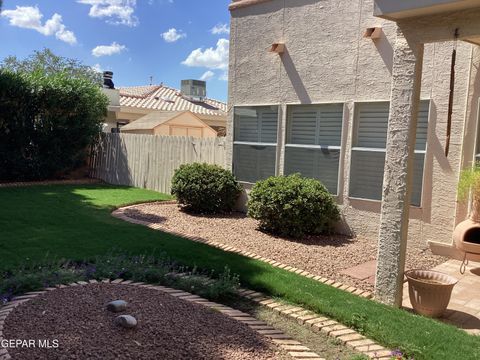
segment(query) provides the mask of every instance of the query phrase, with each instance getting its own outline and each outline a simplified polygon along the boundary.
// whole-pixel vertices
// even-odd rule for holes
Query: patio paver
[[[472,334],[480,334],[480,263],[476,262],[470,262],[466,269],[465,274],[460,274],[460,269],[461,261],[455,260],[450,260],[432,269],[438,271],[445,273],[459,279],[458,284],[454,287],[450,303],[447,311],[440,320],[452,324],[461,328]],[[409,298],[408,289],[408,283],[404,283],[403,306],[407,308],[412,308]]]

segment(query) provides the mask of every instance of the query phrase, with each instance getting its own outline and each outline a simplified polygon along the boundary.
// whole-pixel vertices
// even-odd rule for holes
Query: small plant
[[[218,277],[214,272],[201,271],[180,266],[162,254],[154,256],[150,255],[129,255],[122,253],[113,252],[106,255],[97,257],[91,261],[72,262],[44,261],[43,265],[33,264],[16,269],[11,272],[0,274],[0,306],[9,301],[14,297],[30,291],[36,291],[48,287],[80,281],[111,279],[121,278],[138,282],[165,285],[191,292],[213,300],[231,296],[239,286],[239,276],[231,273],[228,267]]]
[[[463,170],[461,173],[460,179],[458,187],[458,195],[461,200],[467,200],[469,196],[470,192],[472,192],[473,196],[479,200],[480,200],[480,165],[476,165],[475,167],[471,169]]]
[[[403,353],[403,352],[399,350],[395,350],[393,351],[392,351],[390,360],[414,360],[414,357],[411,357]]]
[[[331,231],[335,222],[339,220],[339,210],[334,200],[325,187],[320,181],[303,177],[297,174],[286,176],[271,177],[265,180],[257,182],[250,193],[248,205],[248,216],[260,221],[260,228],[265,231],[284,236],[300,237],[306,234],[318,234]]]
[[[172,188],[171,192],[177,199],[180,204],[187,210],[196,213],[208,213],[212,214],[232,211],[236,201],[240,194],[242,189],[231,172],[216,165],[194,163],[182,165],[175,171],[172,181]]]
[[[458,187],[458,193],[459,199],[463,201],[467,201],[471,193],[472,194],[473,204],[473,216],[478,218],[480,215],[480,165],[477,164],[474,168],[465,170],[464,169],[461,173],[460,179]]]

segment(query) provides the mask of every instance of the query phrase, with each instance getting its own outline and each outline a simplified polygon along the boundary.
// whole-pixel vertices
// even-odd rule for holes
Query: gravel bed
[[[377,251],[376,239],[370,239],[363,237],[351,238],[339,235],[321,236],[310,236],[300,239],[281,238],[267,234],[259,230],[257,221],[237,212],[231,214],[219,216],[205,215],[192,215],[180,210],[176,204],[149,203],[134,206],[127,209],[125,214],[133,218],[154,222],[160,224],[162,229],[181,232],[231,246],[245,251],[249,251],[264,257],[295,267],[369,291],[373,290],[372,282],[356,279],[339,273],[343,270],[376,259]],[[433,255],[427,245],[417,244],[408,244],[406,268],[416,268],[429,269],[445,261],[445,258]]]
[[[104,360],[125,359],[147,360],[156,359],[172,360],[185,359],[233,360],[274,359],[287,359],[286,355],[278,349],[268,340],[241,323],[206,307],[180,300],[156,290],[124,285],[100,284],[71,287],[48,292],[16,308],[8,317],[5,324],[4,335],[5,339],[47,339],[51,340],[58,339],[59,347],[55,349],[25,348],[8,349],[15,360],[48,359],[100,359]],[[124,329],[114,324],[114,319],[118,315],[105,310],[105,304],[116,299],[126,300],[130,305],[125,313],[136,317],[138,324],[137,329]]]

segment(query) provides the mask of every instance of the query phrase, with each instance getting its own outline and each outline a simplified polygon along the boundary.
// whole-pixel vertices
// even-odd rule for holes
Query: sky
[[[228,5],[231,0],[211,0],[207,1],[193,0],[4,0],[0,21],[0,60],[9,55],[25,58],[36,50],[48,48],[58,55],[81,60],[84,64],[94,67],[100,71],[109,70],[114,72],[113,80],[116,87],[142,85],[148,85],[152,75],[154,84],[163,84],[179,89],[181,79],[207,79],[207,96],[211,98],[226,101],[227,93],[229,34],[229,18]]]

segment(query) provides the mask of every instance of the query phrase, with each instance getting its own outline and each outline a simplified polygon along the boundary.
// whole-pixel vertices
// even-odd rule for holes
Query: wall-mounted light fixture
[[[279,54],[283,54],[285,50],[285,44],[283,43],[273,43],[269,50],[269,52],[271,52]]]
[[[364,38],[368,38],[374,40],[378,39],[381,37],[382,33],[382,28],[380,27],[369,27],[371,28],[367,28],[363,36]]]

